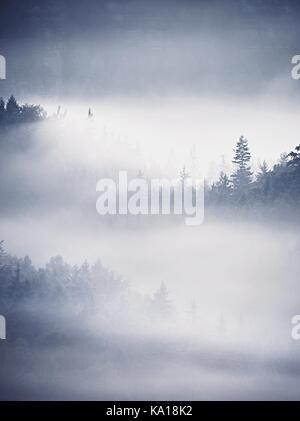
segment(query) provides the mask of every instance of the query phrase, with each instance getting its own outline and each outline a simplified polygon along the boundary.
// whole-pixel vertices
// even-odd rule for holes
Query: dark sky
[[[7,81],[0,81],[0,94],[5,96],[12,92],[19,96],[87,97],[109,95],[172,94],[177,93],[250,95],[264,91],[272,83],[288,94],[298,95],[290,75],[292,56],[300,53],[299,1],[261,0],[212,0],[208,1],[170,0],[131,0],[104,1],[94,0],[79,1],[73,0],[51,1],[25,0],[1,0],[0,11],[0,53],[7,58]]]

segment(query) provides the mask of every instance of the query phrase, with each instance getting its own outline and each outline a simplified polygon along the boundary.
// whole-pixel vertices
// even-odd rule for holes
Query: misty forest
[[[283,153],[271,168],[264,160],[258,167],[257,172],[252,172],[250,145],[245,137],[239,136],[232,153],[232,173],[221,171],[214,181],[205,183],[205,225],[190,236],[182,218],[162,215],[152,222],[151,216],[136,217],[120,216],[117,223],[110,216],[102,222],[88,209],[82,214],[82,207],[76,210],[82,228],[94,231],[102,242],[100,224],[106,225],[112,232],[134,230],[137,236],[137,247],[145,248],[145,253],[150,253],[149,265],[155,252],[155,242],[147,248],[139,235],[145,230],[171,230],[172,235],[179,233],[178,242],[184,241],[183,247],[196,254],[191,257],[192,264],[197,263],[197,287],[179,274],[186,301],[177,302],[178,287],[157,272],[153,290],[145,292],[103,265],[99,257],[92,264],[82,258],[74,264],[67,263],[62,256],[51,257],[42,267],[35,266],[29,256],[17,257],[9,253],[3,240],[0,245],[0,308],[8,323],[8,343],[1,347],[1,375],[3,396],[9,398],[13,392],[19,398],[58,398],[62,392],[65,398],[158,397],[204,398],[213,392],[203,385],[211,369],[216,373],[232,369],[232,376],[249,375],[249,370],[283,371],[300,368],[296,362],[287,360],[288,355],[255,355],[255,346],[261,346],[262,334],[267,335],[266,349],[278,348],[269,332],[270,326],[262,326],[257,311],[263,311],[255,300],[246,311],[244,303],[232,309],[221,291],[217,279],[208,294],[207,286],[217,274],[215,269],[207,271],[212,263],[204,252],[202,235],[210,237],[218,224],[224,220],[234,232],[236,244],[227,245],[229,233],[220,225],[221,249],[214,252],[218,261],[227,260],[224,270],[231,268],[235,276],[244,276],[241,281],[268,294],[268,288],[277,292],[273,305],[282,297],[279,290],[277,270],[298,274],[295,257],[287,268],[286,261],[274,261],[274,278],[269,281],[248,279],[254,264],[261,277],[267,269],[264,260],[269,252],[267,242],[261,255],[252,231],[259,225],[272,232],[274,223],[286,230],[287,221],[295,227],[299,224],[300,182],[300,145],[288,153]],[[44,160],[49,152],[42,143],[44,131],[54,130],[55,136],[65,136],[66,113],[62,114],[60,108],[49,118],[41,106],[33,105],[20,105],[12,95],[7,101],[0,99],[1,166],[9,191],[2,184],[2,213],[6,219],[19,205],[19,193],[26,196],[31,207],[25,210],[20,222],[30,227],[17,236],[21,241],[34,233],[37,228],[29,222],[46,213],[40,202],[45,202],[49,185],[26,179],[31,173],[44,171],[44,165],[36,170],[31,167],[31,159]],[[57,153],[46,175],[55,178],[62,196],[60,206],[68,212],[62,216],[66,232],[75,230],[75,223],[68,226],[70,207],[80,206],[77,194],[86,194],[86,203],[92,206],[96,196],[92,189],[102,172],[97,169],[75,167],[65,162],[57,162]],[[82,117],[84,130],[93,140],[107,142],[107,139],[99,139],[93,128],[95,122],[90,108]],[[180,378],[194,363],[199,371],[195,389],[186,391],[187,378]],[[30,173],[23,166],[12,170],[10,161],[27,156]],[[163,384],[171,375],[177,388],[164,390]],[[184,165],[178,171],[178,178],[188,177],[191,169]],[[82,242],[82,253],[89,247],[84,237],[75,235],[73,241]],[[146,177],[152,169],[139,167],[135,175]],[[226,280],[222,285],[221,290],[237,288]],[[238,345],[234,356],[227,354],[236,341]],[[149,382],[143,391],[137,389],[139,382]],[[72,376],[77,386],[63,385]],[[289,312],[285,321],[287,328],[283,338],[288,337]],[[158,383],[154,389],[150,388],[152,375]],[[127,388],[129,376],[133,376],[132,388]],[[257,334],[254,350],[248,347]],[[210,354],[209,347],[218,344],[216,351]],[[178,258],[183,259],[183,249],[178,248]],[[207,308],[210,299],[216,300],[211,309]],[[290,314],[300,300],[296,299],[290,309]],[[114,173],[112,169],[105,169],[105,175]],[[280,331],[282,322],[279,318],[276,322]],[[164,250],[162,260],[170,258]],[[277,252],[271,243],[271,254]],[[228,256],[224,246],[231,248]],[[126,238],[121,248],[128,246]],[[38,209],[32,214],[32,205]],[[89,192],[85,191],[90,179]],[[166,265],[173,265],[172,259]]]
[[[7,59],[6,80],[0,80],[0,328],[5,317],[6,339],[0,339],[0,400],[167,400],[300,399],[300,342],[292,338],[292,318],[300,313],[300,173],[299,102],[300,82],[291,78],[291,57],[299,52],[299,7],[294,0],[243,1],[107,0],[68,1],[2,0],[0,8],[0,54]],[[129,180],[177,179],[184,183],[188,178],[204,180],[204,222],[197,226],[186,226],[184,214],[98,214],[96,205],[99,194],[96,188],[99,179],[117,180],[120,171],[127,170]]]

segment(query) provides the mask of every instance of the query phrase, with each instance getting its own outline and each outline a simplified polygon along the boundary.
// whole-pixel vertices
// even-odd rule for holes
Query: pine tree
[[[20,111],[21,109],[13,95],[12,94],[7,102],[6,109],[6,111],[9,123],[14,123],[18,121],[18,117],[20,116]]]
[[[264,160],[262,164],[259,165],[259,171],[256,176],[256,181],[259,183],[264,182],[264,181],[269,173],[269,168],[267,162]]]
[[[288,155],[289,160],[287,165],[291,167],[299,167],[300,165],[300,145],[299,145],[295,147],[295,151],[290,152]]]
[[[231,175],[233,188],[236,193],[243,194],[247,191],[249,187],[252,182],[252,173],[249,164],[251,157],[248,144],[248,140],[242,136],[241,136],[234,149],[235,155],[233,161],[232,161],[237,167],[236,171]]]
[[[258,191],[259,197],[263,199],[263,200],[266,199],[269,193],[270,187],[270,171],[267,162],[264,160],[262,164],[259,167],[259,171],[256,176],[256,184]]]
[[[228,200],[231,194],[231,189],[230,178],[222,171],[220,174],[218,181],[215,183],[214,188],[215,191],[219,200],[224,201]]]
[[[5,103],[2,97],[0,99],[0,124],[3,124],[5,119],[6,110],[5,105]]]

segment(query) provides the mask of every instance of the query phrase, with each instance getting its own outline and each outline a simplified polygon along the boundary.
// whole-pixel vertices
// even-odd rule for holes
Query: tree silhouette
[[[218,181],[214,184],[212,188],[215,197],[216,196],[217,197],[217,201],[220,202],[224,202],[228,201],[231,195],[232,190],[230,180],[230,178],[222,171],[220,174]]]
[[[232,161],[237,167],[236,171],[232,175],[231,177],[234,191],[240,195],[246,193],[252,181],[252,173],[249,164],[251,157],[248,144],[248,140],[242,136],[241,136],[235,147],[234,151],[235,153],[233,161]]]
[[[6,113],[5,103],[3,98],[1,96],[0,101],[0,126],[4,121]]]
[[[299,145],[295,147],[295,151],[290,152],[288,155],[289,160],[288,161],[287,165],[291,167],[299,167],[300,165],[300,145]]]
[[[20,106],[13,95],[11,95],[6,104],[2,97],[0,100],[0,126],[4,127],[18,124],[23,123],[32,123],[45,120],[47,115],[44,109],[40,105],[26,104]]]
[[[271,180],[271,174],[270,170],[266,161],[264,160],[262,164],[261,163],[259,167],[259,171],[256,175],[255,186],[255,190],[256,198],[265,202],[268,200],[269,190],[270,192]]]
[[[6,109],[6,110],[8,122],[13,122],[17,120],[20,114],[21,110],[21,108],[18,104],[14,96],[12,94],[7,102]]]

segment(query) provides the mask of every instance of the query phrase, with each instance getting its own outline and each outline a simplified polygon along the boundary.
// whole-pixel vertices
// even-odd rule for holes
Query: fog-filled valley
[[[188,144],[178,141],[172,146],[173,127],[150,148],[143,129],[134,139],[127,114],[127,129],[116,124],[107,104],[92,107],[93,117],[89,116],[86,107],[78,109],[69,104],[67,114],[61,109],[50,111],[48,120],[4,126],[1,130],[1,215],[0,224],[2,244],[0,268],[1,284],[1,312],[7,319],[7,340],[1,346],[1,398],[9,399],[299,399],[299,376],[298,345],[291,337],[291,319],[299,310],[299,271],[298,258],[300,247],[297,195],[286,187],[276,193],[270,183],[272,194],[263,189],[267,201],[262,200],[260,194],[259,164],[254,165],[253,183],[248,198],[236,199],[234,191],[226,190],[230,201],[223,197],[218,171],[234,172],[231,151],[240,133],[232,140],[231,149],[222,144],[217,152],[206,147],[205,140]],[[183,217],[127,215],[100,216],[96,211],[96,184],[99,178],[108,177],[117,178],[119,169],[127,169],[130,177],[172,177],[180,174],[183,166],[207,177],[204,224],[193,227],[185,226]],[[270,150],[269,177],[277,181],[278,171],[298,171],[298,155],[284,158]],[[257,162],[267,158],[253,139]],[[146,122],[149,108],[139,111]],[[216,162],[204,169],[201,163]],[[205,122],[203,132],[210,135]],[[272,162],[280,167],[272,171]]]
[[[299,2],[292,0],[198,0],[71,0],[1,0],[0,11],[0,400],[207,400],[300,399],[300,272],[299,268],[300,234],[299,54]]]

